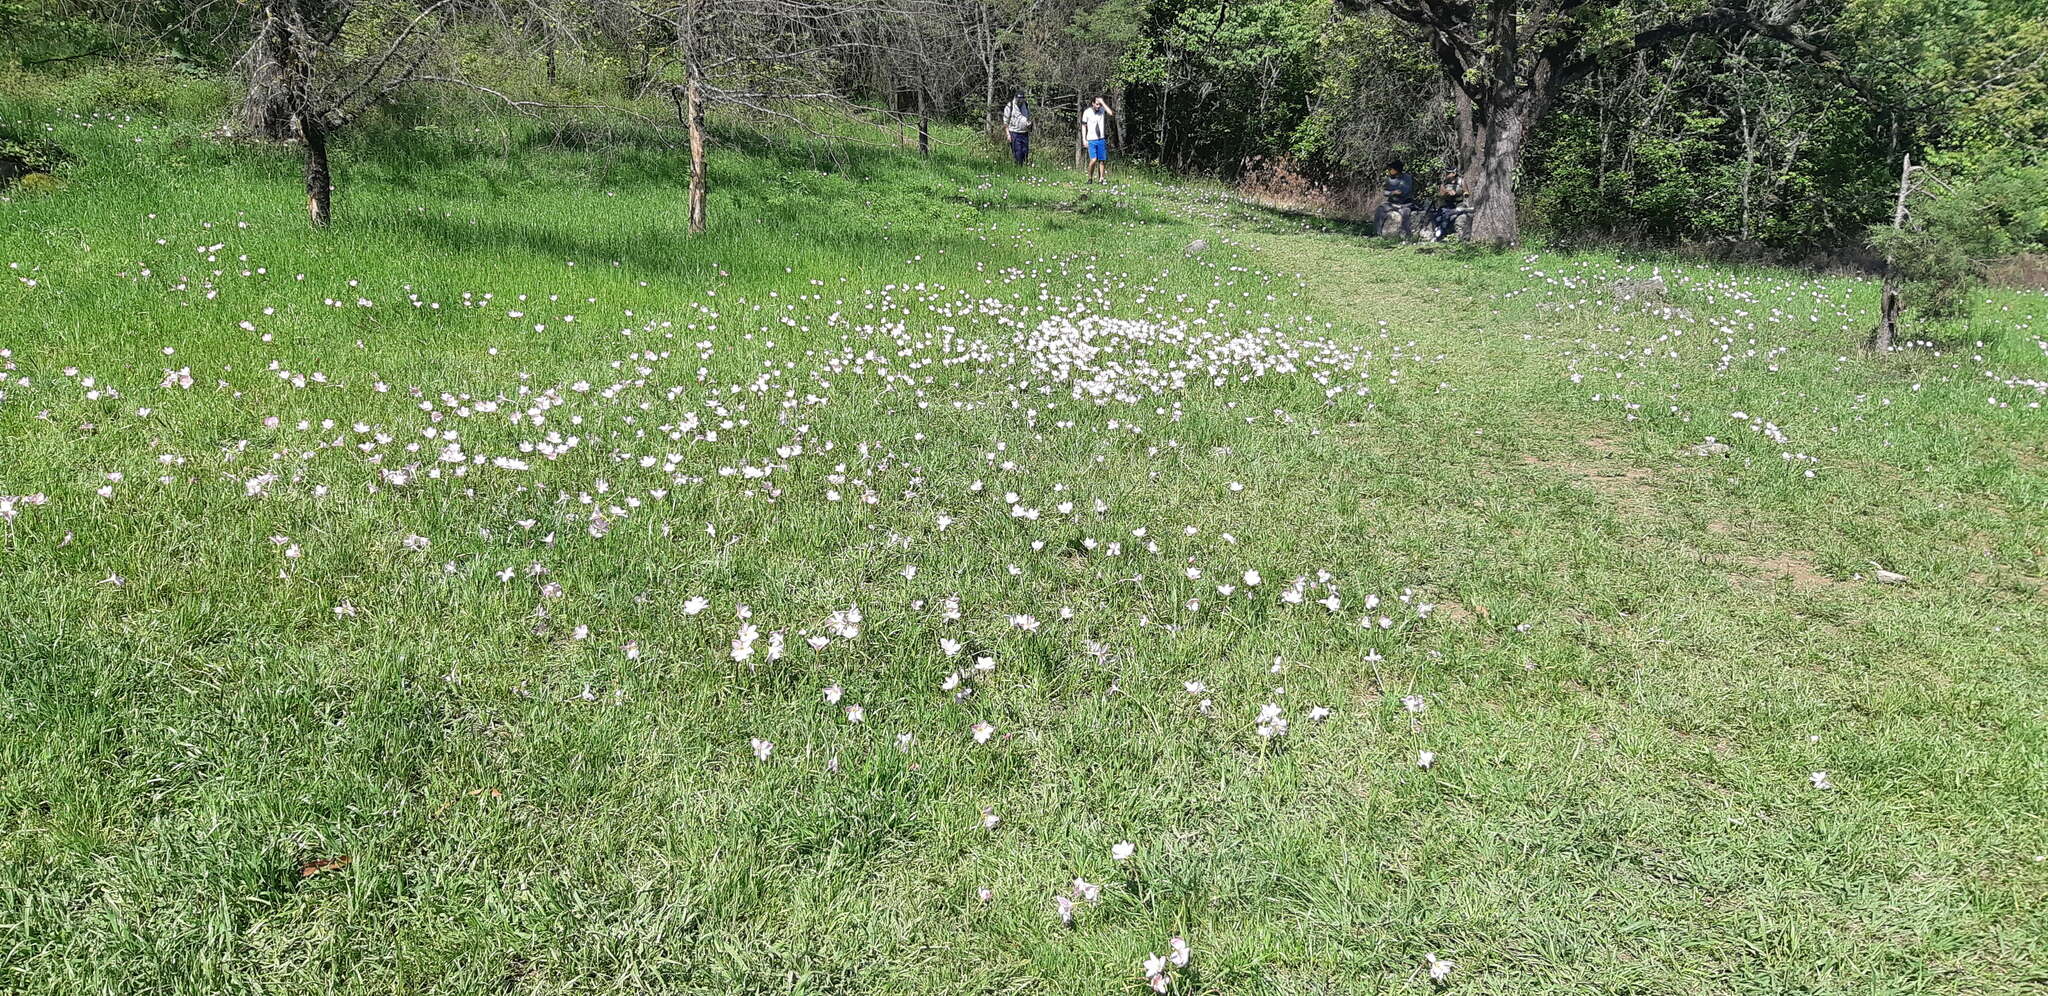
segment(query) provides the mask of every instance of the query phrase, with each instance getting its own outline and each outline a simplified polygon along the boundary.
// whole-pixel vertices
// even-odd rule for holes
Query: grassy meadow
[[[14,993],[1629,993],[2027,993],[2048,983],[2048,296],[1989,291],[1974,320],[1881,358],[1858,352],[1877,298],[1870,281],[1591,253],[1423,251],[1234,202],[1218,187],[1125,171],[1092,188],[1054,154],[1018,171],[949,129],[931,161],[891,146],[826,151],[733,138],[715,151],[709,234],[683,233],[684,157],[671,139],[476,115],[380,123],[337,144],[336,227],[309,232],[290,151],[220,145],[196,109],[148,114],[0,99],[80,157],[55,190],[0,204],[0,991]]]

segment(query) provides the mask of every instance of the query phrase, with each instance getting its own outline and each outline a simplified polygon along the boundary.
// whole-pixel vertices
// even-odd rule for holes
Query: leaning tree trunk
[[[701,86],[693,67],[686,90],[686,115],[691,162],[688,192],[688,230],[692,233],[702,233],[706,226],[706,200],[708,181],[705,141],[704,108]]]
[[[1898,320],[1903,304],[1895,273],[1895,261],[1888,252],[1884,264],[1879,321],[1867,345],[1872,352],[1884,353],[1890,351],[1896,337]],[[1903,159],[1900,182],[1895,209],[1893,232],[1901,230],[1907,217],[1913,167],[1909,153]]]
[[[291,100],[295,62],[288,28],[271,4],[265,4],[260,13],[255,36],[242,59],[242,68],[247,80],[247,90],[237,117],[248,137],[274,141],[290,141],[298,138],[293,121]]]
[[[1473,103],[1468,113],[1461,105],[1459,117],[1466,134],[1460,136],[1466,160],[1462,174],[1467,190],[1467,205],[1471,210],[1471,237],[1476,241],[1508,246],[1519,239],[1519,218],[1514,189],[1514,178],[1532,126],[1542,111],[1543,96],[1529,91],[1507,91]]]
[[[297,117],[297,129],[304,152],[305,166],[304,173],[309,223],[316,228],[326,228],[330,224],[332,188],[325,124],[311,113]]]

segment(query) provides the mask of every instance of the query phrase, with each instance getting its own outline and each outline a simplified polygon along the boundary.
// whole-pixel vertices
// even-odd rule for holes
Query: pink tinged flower
[[[1127,861],[1135,855],[1135,845],[1125,840],[1112,846],[1111,853],[1113,860],[1120,862]]]
[[[1419,768],[1428,769],[1432,767],[1436,759],[1436,755],[1433,751],[1425,750],[1421,750],[1418,754],[1417,763]]]
[[[562,585],[557,582],[550,581],[544,584],[540,589],[541,596],[545,598],[554,599],[562,597],[564,593],[564,589]]]
[[[1072,890],[1075,898],[1099,904],[1101,885],[1096,883],[1090,883],[1078,877],[1072,881]]]
[[[994,897],[994,891],[987,887],[980,887],[977,892],[978,899],[983,903],[987,903],[992,901]]]
[[[855,704],[845,707],[844,713],[849,723],[860,723],[864,722],[865,716],[865,711],[863,706]]]
[[[754,754],[760,762],[768,760],[774,749],[773,743],[767,740],[758,738],[751,738],[750,743]]]
[[[1055,896],[1054,900],[1056,911],[1063,926],[1073,927],[1075,920],[1075,905],[1073,900],[1065,896]]]
[[[1184,967],[1189,964],[1191,957],[1191,951],[1184,939],[1178,936],[1170,938],[1168,960],[1176,967]]]
[[[996,729],[990,724],[984,721],[975,723],[970,729],[976,743],[986,743]]]
[[[824,699],[827,704],[837,704],[841,699],[843,695],[843,688],[836,683],[823,689],[823,693]]]
[[[1401,703],[1405,710],[1414,714],[1420,714],[1426,711],[1427,703],[1423,696],[1411,694],[1402,697]]]

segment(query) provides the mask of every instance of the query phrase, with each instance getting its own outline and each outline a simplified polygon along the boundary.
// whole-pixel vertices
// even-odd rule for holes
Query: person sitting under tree
[[[1463,206],[1465,191],[1460,174],[1455,170],[1446,170],[1435,194],[1436,207],[1432,213],[1435,241],[1442,241],[1454,234],[1458,220],[1472,213],[1470,209]]]
[[[1018,92],[1005,110],[1005,121],[1012,153],[1016,165],[1021,166],[1026,163],[1029,153],[1029,134],[1032,124],[1029,107],[1025,94]]]
[[[1398,237],[1405,241],[1412,237],[1413,217],[1416,205],[1416,181],[1412,174],[1407,172],[1403,161],[1396,159],[1387,164],[1381,191],[1382,202],[1375,213],[1375,233],[1383,237],[1390,235],[1387,222],[1398,216]]]
[[[1107,134],[1108,120],[1114,115],[1105,98],[1098,96],[1090,107],[1081,114],[1080,125],[1081,135],[1086,145],[1088,158],[1088,182],[1095,183],[1099,177],[1101,182],[1106,184],[1108,180],[1107,159]]]

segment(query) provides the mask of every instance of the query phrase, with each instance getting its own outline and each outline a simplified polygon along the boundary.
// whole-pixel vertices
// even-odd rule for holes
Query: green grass
[[[2048,983],[2048,740],[2044,735],[2048,480],[2044,298],[2000,293],[1941,345],[1874,360],[1855,351],[1876,297],[1868,283],[1654,260],[1401,250],[1233,204],[1214,189],[1125,173],[1106,191],[1051,163],[1012,172],[952,134],[936,158],[863,148],[836,164],[751,143],[714,159],[711,233],[682,234],[682,157],[653,135],[558,145],[523,123],[384,124],[340,144],[336,228],[306,231],[289,154],[212,144],[197,117],[74,118],[20,104],[84,159],[55,194],[0,202],[0,495],[29,496],[0,534],[0,990],[29,993],[1142,992],[1144,958],[1182,935],[1194,951],[1175,993],[1426,992],[1425,953],[1455,960],[1455,992],[2022,993]],[[1614,281],[1662,266],[1668,311],[1613,300]],[[1065,316],[1129,319],[1090,338],[1017,339]],[[1343,598],[1337,613],[1280,594],[1322,571]],[[1064,929],[1053,906],[1077,876],[1104,886]],[[814,651],[803,640],[857,604],[861,633]],[[1160,378],[1202,336],[1217,377]],[[981,653],[996,662],[958,699],[941,682]],[[750,660],[732,659],[741,604],[763,636]],[[1291,722],[1271,741],[1255,732],[1267,702]],[[1733,447],[1716,458],[1679,455],[1709,436]],[[438,461],[452,428],[466,463]],[[1109,369],[1112,394],[1075,388]],[[1032,369],[1054,349],[1078,367]]]

